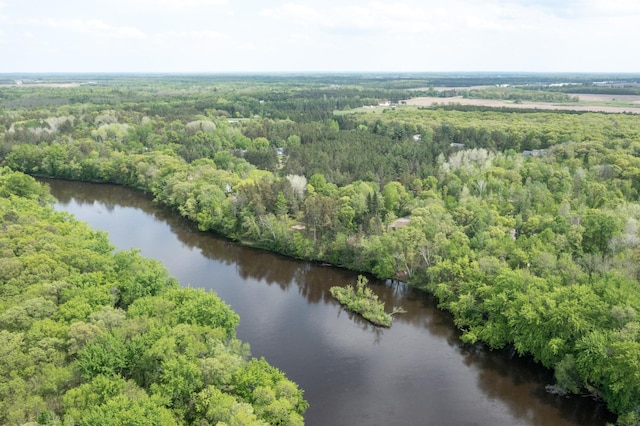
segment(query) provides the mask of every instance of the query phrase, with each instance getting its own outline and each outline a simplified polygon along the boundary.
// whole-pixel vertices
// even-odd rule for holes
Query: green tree
[[[619,234],[621,230],[621,225],[618,219],[612,215],[591,209],[583,216],[581,225],[583,226],[584,230],[582,237],[582,247],[585,253],[598,253],[607,254],[611,253],[610,243],[613,237]]]

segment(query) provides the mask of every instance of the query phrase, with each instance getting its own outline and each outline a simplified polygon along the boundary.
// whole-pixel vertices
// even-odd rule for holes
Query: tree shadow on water
[[[466,365],[475,369],[478,375],[477,384],[487,397],[504,402],[515,418],[526,419],[528,424],[541,426],[556,423],[558,415],[566,421],[566,425],[595,426],[602,426],[608,423],[615,423],[617,417],[607,410],[604,404],[582,396],[565,396],[548,392],[546,386],[554,383],[554,376],[552,371],[538,364],[529,356],[519,357],[512,348],[492,351],[482,344],[470,346],[460,343],[460,350]]]

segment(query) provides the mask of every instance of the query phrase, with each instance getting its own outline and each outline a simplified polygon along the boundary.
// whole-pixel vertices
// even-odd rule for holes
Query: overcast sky
[[[352,0],[107,0],[0,0],[0,72],[192,72],[423,71],[639,72],[640,0],[410,0],[388,1]]]

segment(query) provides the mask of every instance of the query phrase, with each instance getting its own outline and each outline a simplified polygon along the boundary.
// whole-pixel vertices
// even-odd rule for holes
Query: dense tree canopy
[[[236,339],[234,332],[240,318],[214,294],[194,289],[181,289],[159,263],[142,258],[136,251],[113,252],[106,235],[92,230],[66,214],[54,212],[46,189],[27,175],[0,168],[0,350],[0,424],[77,424],[100,425],[243,424],[250,425],[278,424],[301,425],[307,404],[300,390],[279,371],[262,359],[250,359],[248,345]]]
[[[23,88],[7,92],[0,115],[0,156],[7,167],[35,175],[123,184],[142,189],[207,230],[294,257],[324,261],[385,278],[398,277],[437,295],[443,308],[451,311],[466,343],[483,342],[492,348],[510,347],[556,371],[557,391],[585,393],[603,398],[624,424],[637,424],[640,414],[640,336],[637,313],[640,309],[640,199],[640,115],[403,107],[359,113],[333,111],[395,99],[405,94],[388,81],[343,87],[334,82],[318,81],[248,87],[218,81],[187,90],[180,84],[131,85],[120,94],[111,86],[83,87],[75,93]],[[85,255],[64,257],[66,268],[33,248],[46,244],[46,238],[29,239],[26,248],[8,248],[0,269],[7,298],[23,294],[17,281],[53,285],[56,290],[32,289],[0,314],[6,348],[22,363],[31,327],[51,327],[51,339],[37,347],[47,353],[63,345],[65,361],[73,355],[73,368],[50,366],[60,378],[43,381],[43,387],[82,380],[93,402],[83,402],[80,395],[65,388],[57,407],[104,407],[70,415],[106,418],[115,397],[104,388],[132,395],[130,414],[155,412],[159,419],[170,409],[174,419],[208,419],[211,424],[232,414],[262,421],[285,406],[298,415],[303,411],[301,399],[280,400],[290,393],[268,378],[252,379],[230,375],[180,346],[187,329],[197,345],[208,345],[207,332],[232,342],[233,317],[226,314],[191,322],[191,292],[177,292],[164,273],[149,265],[134,273],[123,254],[103,259],[94,250],[109,250],[104,236],[86,231]],[[19,196],[47,198],[40,188],[23,175],[4,172],[2,191]],[[264,365],[256,360],[245,366],[239,345],[231,345],[221,363],[238,362],[242,371]],[[17,232],[20,213],[14,206],[4,213],[5,235]],[[39,412],[40,400],[19,397],[28,412]],[[131,346],[148,347],[143,358],[132,360]],[[62,278],[69,267],[83,272],[82,278]],[[250,382],[251,392],[224,392]],[[88,279],[109,290],[106,294],[86,285]],[[52,218],[55,227],[71,228],[70,222]],[[170,324],[156,324],[154,314],[166,316]],[[203,294],[197,303],[218,305]],[[121,349],[106,356],[105,344]],[[256,406],[258,401],[269,401],[274,407]],[[108,278],[120,273],[117,286]]]

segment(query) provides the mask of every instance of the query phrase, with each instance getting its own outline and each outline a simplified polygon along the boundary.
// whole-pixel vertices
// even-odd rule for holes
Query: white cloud
[[[331,21],[328,16],[316,9],[305,5],[292,3],[287,3],[275,9],[265,9],[261,11],[261,16],[268,18],[273,18],[283,20],[294,25],[303,26],[320,26],[322,27],[331,25]]]
[[[2,56],[20,58],[20,64],[0,63],[0,69],[46,67],[35,61],[48,45],[59,49],[59,55],[51,55],[45,66],[71,70],[87,66],[80,53],[96,48],[101,62],[94,62],[93,67],[152,70],[183,69],[240,71],[245,70],[394,70],[403,71],[481,70],[582,71],[605,70],[638,71],[640,60],[629,51],[629,42],[638,37],[635,33],[640,17],[640,0],[298,0],[268,0],[249,2],[222,0],[112,0],[108,8],[98,0],[42,2],[35,0],[0,0],[0,39]],[[29,32],[33,37],[22,37]]]
[[[585,0],[508,0],[497,0],[497,4],[501,6],[521,8],[536,13],[542,12],[548,15],[567,18],[575,18],[584,14],[586,9]]]
[[[499,0],[500,4],[515,5],[519,5],[527,8],[531,10],[542,10],[548,13],[559,17],[573,19],[581,19],[587,17],[620,16],[620,17],[631,14],[636,15],[640,14],[640,3],[636,0],[564,0],[560,1],[556,0]]]
[[[262,11],[264,26],[272,29],[259,42],[263,51],[278,45],[267,58],[286,58],[285,52],[296,51],[308,56],[296,62],[290,61],[282,63],[286,67],[300,67],[301,62],[311,69],[329,66],[352,70],[378,70],[382,68],[413,71],[470,70],[501,70],[510,71],[543,70],[578,70],[591,71],[598,65],[592,53],[585,56],[585,46],[601,45],[592,30],[593,23],[584,16],[571,16],[552,9],[552,1],[514,0],[449,0],[445,2],[402,0],[387,3],[382,1],[331,2],[322,6],[301,0],[297,3],[291,2]],[[621,68],[618,60],[612,69],[626,69],[632,65],[628,62]],[[604,24],[603,29],[610,31],[612,27]]]
[[[433,14],[423,8],[412,6],[406,3],[393,3],[371,2],[362,6],[339,6],[320,9],[297,3],[287,3],[275,9],[267,9],[262,11],[262,16],[269,18],[278,19],[291,25],[317,29],[322,31],[344,35],[362,35],[400,33],[414,33],[434,30]]]
[[[589,2],[590,8],[594,15],[611,17],[612,16],[623,17],[636,16],[640,15],[640,2],[633,0],[592,0]]]
[[[223,6],[228,4],[228,0],[155,0],[151,3],[158,5],[161,5],[179,8],[184,7],[193,7],[216,6]]]
[[[170,31],[161,37],[166,38],[177,38],[186,39],[207,40],[211,40],[228,39],[231,37],[226,34],[214,31],[208,30],[194,30],[192,31]]]
[[[518,4],[512,3],[511,4],[495,5],[491,7],[486,6],[472,12],[468,12],[465,16],[468,28],[473,31],[479,31],[508,32],[514,35],[518,34],[522,34],[528,31],[535,32],[556,33],[558,29],[566,29],[568,25],[565,19],[545,8],[534,8]]]
[[[466,26],[468,29],[482,31],[502,31],[506,30],[511,26],[506,26],[497,20],[479,16],[475,15],[468,15],[465,20],[466,22]]]
[[[337,8],[336,13],[338,14],[337,25],[343,28],[351,27],[375,31],[382,33],[391,33],[398,34],[427,32],[433,30],[435,22],[429,12],[423,8],[411,6],[405,3],[390,3],[374,2],[364,7],[351,7]]]
[[[62,31],[79,33],[102,37],[124,39],[142,39],[146,38],[146,34],[138,28],[127,26],[114,26],[97,19],[90,19],[86,20],[78,19],[56,19],[49,18],[45,19],[30,19],[22,22],[39,27],[44,27]]]
[[[228,0],[116,0],[130,8],[141,10],[164,11],[178,12],[189,11],[196,9],[201,9],[211,7],[227,6],[229,4]]]
[[[401,37],[424,34],[428,35],[448,33],[456,35],[463,31],[488,32],[521,32],[526,29],[532,30],[543,29],[552,31],[560,18],[548,8],[545,0],[540,3],[533,0],[497,0],[481,2],[477,0],[453,0],[447,3],[432,7],[428,4],[421,3],[417,5],[409,2],[399,2],[389,3],[377,1],[359,5],[335,6],[320,9],[297,3],[286,3],[277,8],[262,10],[262,16],[280,21],[279,25],[293,32],[293,28],[303,28],[307,31],[315,31],[347,37],[352,36],[383,37]],[[407,39],[408,43],[416,40]]]

